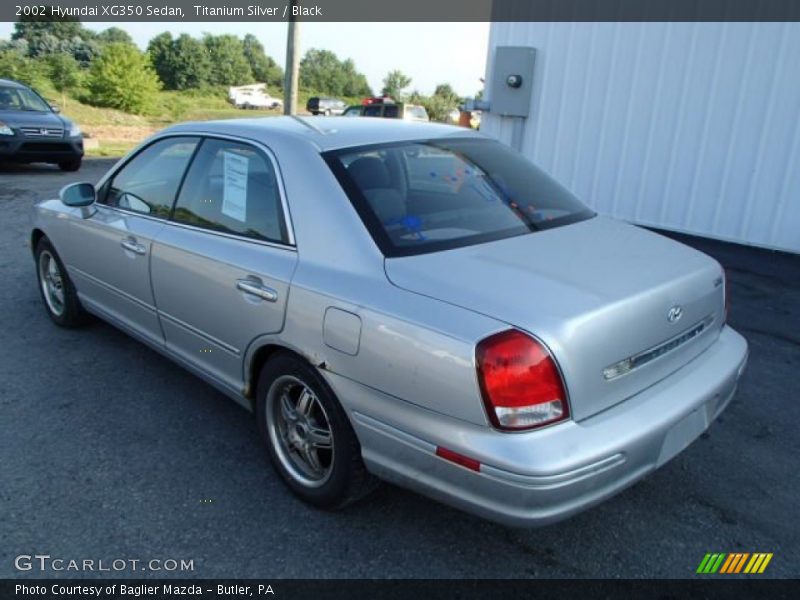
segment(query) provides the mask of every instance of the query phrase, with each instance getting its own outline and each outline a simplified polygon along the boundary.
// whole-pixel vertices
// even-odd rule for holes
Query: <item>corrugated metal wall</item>
[[[800,23],[494,23],[491,28],[487,81],[491,81],[492,55],[494,46],[531,46],[537,49],[531,116],[526,120],[522,151],[599,212],[638,223],[800,253]],[[512,125],[510,120],[485,113],[481,130],[510,144]]]

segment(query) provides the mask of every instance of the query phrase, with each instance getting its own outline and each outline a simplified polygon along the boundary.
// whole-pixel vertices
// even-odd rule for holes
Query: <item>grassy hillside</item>
[[[245,111],[231,106],[227,101],[223,92],[200,94],[193,92],[181,92],[165,91],[159,92],[154,110],[148,115],[134,115],[113,109],[90,106],[73,97],[63,95],[52,89],[42,88],[39,93],[60,106],[63,114],[78,123],[87,137],[86,152],[88,156],[121,156],[148,136],[171,124],[184,121],[226,119],[247,116],[276,116],[279,111]]]
[[[249,110],[237,109],[228,103],[225,90],[189,91],[159,91],[154,108],[148,115],[133,115],[118,110],[91,106],[71,96],[65,96],[45,85],[38,87],[38,91],[46,98],[60,106],[63,114],[78,123],[87,137],[86,154],[90,156],[121,156],[148,136],[165,127],[178,122],[212,120],[251,117],[269,117],[281,114],[280,110]],[[298,106],[300,114],[304,112],[307,99],[314,94],[310,92],[300,92]],[[351,103],[357,103],[359,99],[345,99]]]

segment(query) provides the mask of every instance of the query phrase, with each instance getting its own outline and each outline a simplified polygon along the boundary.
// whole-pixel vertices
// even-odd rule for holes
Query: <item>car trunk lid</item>
[[[395,286],[482,313],[531,333],[549,346],[561,370],[569,395],[572,417],[580,421],[620,402],[659,381],[697,356],[716,339],[723,323],[723,284],[721,267],[708,256],[650,231],[597,216],[576,224],[492,242],[421,255],[385,260],[386,275]]]

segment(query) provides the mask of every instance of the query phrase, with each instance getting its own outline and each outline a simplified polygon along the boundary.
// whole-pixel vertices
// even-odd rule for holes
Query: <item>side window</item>
[[[363,115],[369,117],[380,117],[382,110],[383,106],[379,104],[372,104],[365,107]]]
[[[261,240],[286,243],[288,238],[280,198],[277,179],[271,161],[259,151],[248,145],[226,140],[206,139],[198,150],[178,199],[173,217],[175,221],[216,231],[240,235]]]
[[[399,114],[399,105],[386,105],[384,112],[384,117],[389,118],[398,118]]]
[[[105,201],[107,205],[166,219],[169,216],[181,179],[198,142],[198,138],[176,137],[157,141],[139,153],[116,173],[108,186]]]

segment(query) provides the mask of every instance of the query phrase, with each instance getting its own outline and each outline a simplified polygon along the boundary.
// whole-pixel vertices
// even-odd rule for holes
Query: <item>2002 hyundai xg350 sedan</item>
[[[253,411],[277,472],[299,497],[321,507],[339,507],[363,495],[380,477],[472,512],[509,524],[537,525],[563,518],[611,496],[671,459],[705,431],[731,400],[747,358],[747,342],[726,324],[726,275],[712,258],[652,232],[596,215],[526,159],[499,143],[462,128],[386,120],[333,118],[322,121],[286,117],[177,125],[157,134],[123,159],[96,184],[67,185],[60,197],[36,205],[31,238],[40,288],[49,316],[60,326],[78,325],[89,312],[110,322],[183,365]]]

